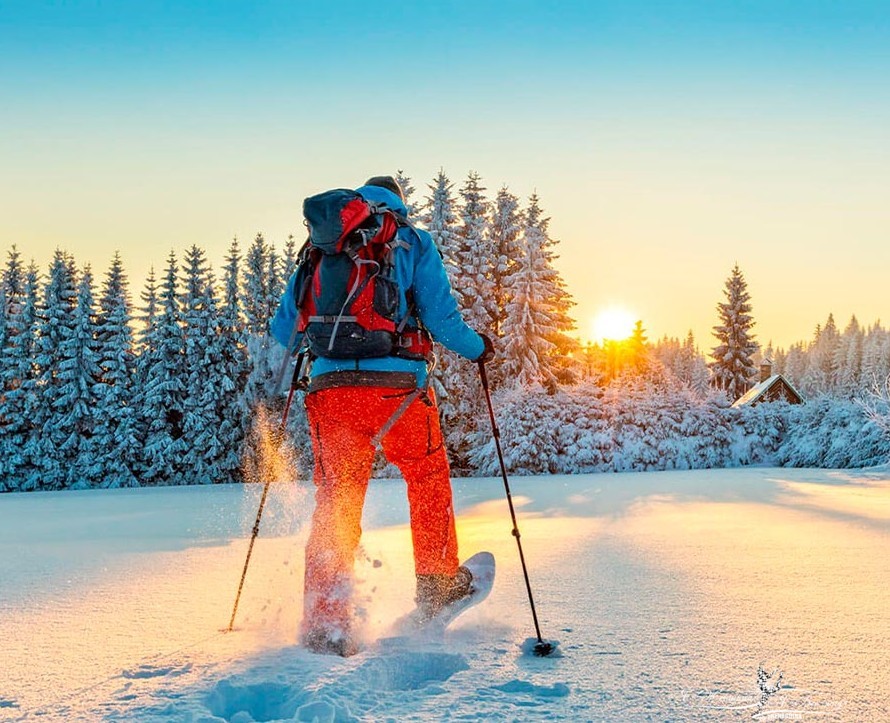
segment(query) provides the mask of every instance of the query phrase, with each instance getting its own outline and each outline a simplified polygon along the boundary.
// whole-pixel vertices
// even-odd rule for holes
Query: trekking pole
[[[268,474],[264,485],[255,521],[252,529],[252,533],[230,620],[228,627],[225,631],[232,632],[236,615],[255,541],[258,535],[262,516],[272,480]],[[301,387],[305,380],[300,376],[306,352],[301,352],[297,358],[287,399],[280,424],[280,430],[282,434],[286,433],[286,425],[295,391]]]
[[[495,418],[490,394],[485,362],[478,361],[481,381],[488,408],[492,431],[513,526],[512,533],[516,540],[537,639],[532,652],[537,656],[542,657],[550,655],[556,648],[554,644],[543,640],[540,629],[527,568],[521,543],[521,539],[509,484],[503,455],[500,443],[500,433]]]

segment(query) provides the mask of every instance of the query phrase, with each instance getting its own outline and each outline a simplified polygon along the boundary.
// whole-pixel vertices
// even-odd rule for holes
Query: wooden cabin
[[[802,396],[789,381],[780,374],[772,374],[772,362],[765,358],[760,367],[760,382],[750,389],[741,397],[732,404],[735,409],[746,406],[755,406],[763,402],[785,401],[791,404],[800,404],[804,401]]]

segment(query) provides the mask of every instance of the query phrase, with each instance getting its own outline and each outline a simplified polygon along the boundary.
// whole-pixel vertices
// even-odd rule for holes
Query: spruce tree
[[[241,454],[244,443],[249,413],[244,398],[249,368],[240,299],[240,272],[241,256],[237,240],[232,240],[224,269],[224,295],[220,317],[220,352],[223,361],[222,378],[222,396],[220,400],[220,436],[223,441],[225,455],[219,462],[221,481],[239,481],[241,477]]]
[[[193,245],[186,253],[183,264],[182,293],[181,303],[184,332],[185,392],[183,407],[183,438],[186,442],[182,461],[190,483],[205,484],[231,480],[228,476],[223,477],[220,463],[227,453],[221,434],[223,395],[232,382],[226,376],[226,363],[222,351],[220,322],[211,273],[203,250]]]
[[[63,456],[66,473],[65,486],[71,488],[86,488],[94,486],[99,482],[102,468],[95,437],[98,414],[98,388],[101,374],[98,346],[92,275],[89,265],[82,272],[78,286],[77,303],[74,312],[73,332],[61,345],[58,367],[59,393],[56,403],[57,409],[62,412],[56,419],[56,430],[64,441],[59,450]]]
[[[575,303],[554,263],[559,258],[555,251],[557,241],[550,236],[549,227],[549,217],[545,217],[539,203],[538,195],[534,193],[529,200],[529,206],[524,215],[525,235],[533,234],[539,237],[538,243],[543,260],[543,273],[541,281],[544,286],[552,327],[546,334],[546,338],[550,345],[546,350],[542,359],[547,377],[562,383],[573,383],[575,380],[572,367],[573,356],[579,347],[577,340],[569,334],[576,326],[569,312]]]
[[[400,168],[396,174],[395,179],[401,190],[404,198],[409,220],[412,221],[416,220],[420,208],[415,204],[411,200],[415,190],[410,177],[406,176]]]
[[[850,320],[839,340],[835,354],[833,387],[837,395],[844,398],[854,398],[862,388],[861,379],[863,335],[862,329],[855,315]]]
[[[567,335],[575,325],[568,313],[573,303],[558,272],[553,265],[556,256],[553,250],[555,242],[549,235],[549,219],[544,217],[537,195],[533,194],[529,200],[529,206],[524,214],[521,234],[517,240],[515,258],[504,279],[504,287],[507,304],[503,330],[504,342],[504,357],[503,372],[506,379],[521,385],[542,384],[551,392],[555,391],[557,382],[571,381],[570,358],[578,343]]]
[[[435,245],[443,257],[449,277],[453,286],[455,276],[454,255],[453,251],[457,234],[457,218],[455,212],[455,203],[453,195],[453,184],[440,168],[439,174],[429,186],[430,194],[425,200],[424,211],[421,218],[421,222],[430,234]]]
[[[139,436],[135,392],[136,365],[127,279],[119,253],[116,253],[106,274],[100,299],[97,330],[98,362],[102,380],[98,387],[99,401],[95,440],[96,453],[98,457],[96,476],[99,486],[112,488],[137,486]],[[156,311],[155,273],[151,271],[149,295],[152,321]]]
[[[35,431],[29,437],[24,455],[33,463],[29,466],[28,475],[22,485],[22,489],[62,489],[67,481],[67,460],[62,448],[69,441],[70,431],[63,427],[61,422],[66,413],[64,408],[65,382],[60,366],[71,347],[71,340],[75,334],[75,311],[77,303],[73,261],[64,251],[56,250],[51,263],[42,305],[38,312],[38,334],[36,339],[34,360],[37,371],[35,386],[40,402],[34,406],[31,421]]]
[[[183,414],[186,390],[185,383],[184,342],[182,330],[177,278],[177,261],[175,253],[171,251],[159,294],[159,312],[147,337],[140,364],[142,371],[138,393],[138,406],[140,418],[140,431],[144,438],[140,459],[140,479],[143,484],[154,485],[173,483],[182,484],[188,481],[183,465],[186,442],[183,438]]]
[[[142,325],[137,334],[138,347],[140,354],[148,348],[148,343],[152,333],[159,310],[157,281],[154,267],[151,266],[144,289],[140,296],[143,304],[137,317]]]
[[[712,329],[719,343],[712,351],[713,361],[709,364],[712,374],[712,381],[715,387],[723,391],[731,401],[738,399],[746,392],[756,371],[753,358],[758,348],[751,331],[755,323],[750,313],[752,309],[745,279],[736,263],[725,285],[724,293],[726,301],[717,305],[720,323]]]
[[[515,262],[505,278],[507,305],[503,331],[503,371],[506,379],[516,386],[528,386],[540,384],[552,387],[557,381],[544,361],[555,348],[549,337],[557,331],[548,295],[550,288],[547,278],[549,274],[547,259],[543,248],[544,240],[536,217],[532,216],[531,222],[526,222],[517,243],[518,254]]]
[[[283,255],[281,260],[282,276],[285,285],[296,269],[298,254],[298,249],[293,235],[289,235],[285,244]],[[232,244],[237,247],[237,240],[235,239]]]
[[[494,323],[494,335],[500,338],[506,317],[507,297],[505,282],[519,255],[517,244],[523,221],[518,198],[504,186],[498,192],[494,206],[490,229],[490,234],[493,250],[492,277],[494,288],[494,297],[496,313]]]
[[[817,325],[813,341],[808,349],[806,369],[802,381],[803,392],[809,396],[831,393],[835,372],[836,355],[839,342],[839,334],[832,314],[829,314],[825,326]]]
[[[0,491],[24,489],[31,461],[26,450],[33,449],[36,436],[34,423],[38,413],[37,371],[34,363],[35,349],[37,338],[39,274],[33,261],[24,274],[23,290],[19,304],[8,307],[6,342],[0,351],[0,382],[3,390],[0,399]]]

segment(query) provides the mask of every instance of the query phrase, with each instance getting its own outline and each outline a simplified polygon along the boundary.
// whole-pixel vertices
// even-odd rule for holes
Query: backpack
[[[414,311],[410,290],[399,289],[393,266],[393,252],[397,247],[411,247],[398,233],[400,227],[411,227],[406,220],[387,207],[370,202],[353,190],[335,189],[305,199],[302,210],[310,235],[299,256],[298,275],[295,287],[298,331],[304,333],[304,341],[313,355],[330,358],[349,359],[395,356],[418,360],[427,359],[432,349],[431,339],[425,329],[407,324]],[[408,308],[404,318],[397,318],[401,298],[405,298]]]

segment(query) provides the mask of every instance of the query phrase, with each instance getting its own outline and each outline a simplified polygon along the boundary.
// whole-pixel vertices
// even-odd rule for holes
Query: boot
[[[417,592],[415,600],[422,621],[428,621],[440,613],[443,608],[473,593],[472,574],[468,568],[460,566],[455,576],[433,574],[417,575]]]
[[[343,657],[349,657],[359,652],[359,645],[349,634],[338,631],[332,631],[322,628],[314,628],[304,633],[301,637],[301,645],[311,652],[319,654],[336,655]]]

